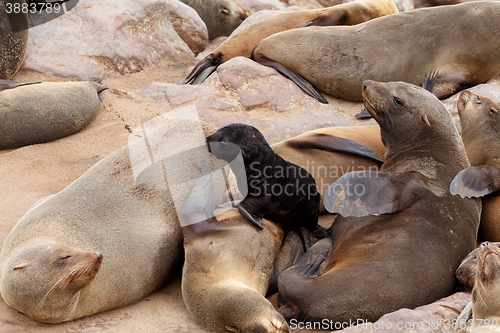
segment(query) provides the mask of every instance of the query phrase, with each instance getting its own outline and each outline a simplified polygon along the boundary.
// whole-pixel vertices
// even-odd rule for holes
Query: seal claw
[[[244,208],[240,205],[235,206],[237,207],[241,215],[245,217],[247,219],[253,224],[262,230],[264,229],[264,226],[261,218],[255,216],[250,213]]]

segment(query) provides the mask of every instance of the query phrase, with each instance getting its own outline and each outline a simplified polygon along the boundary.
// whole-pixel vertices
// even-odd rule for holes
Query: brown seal
[[[0,85],[6,89],[0,90],[0,139],[0,149],[11,149],[33,144],[48,142],[76,133],[87,126],[98,109],[100,93],[108,88],[96,82],[48,82],[35,84],[14,82],[10,84],[4,80]]]
[[[480,214],[480,201],[471,199],[462,199],[449,193],[448,188],[456,172],[468,166],[465,150],[450,114],[438,99],[423,88],[401,82],[382,83],[365,81],[363,91],[365,106],[379,124],[383,143],[387,150],[385,154],[386,160],[378,173],[362,171],[348,173],[333,184],[325,196],[325,206],[329,211],[339,213],[332,224],[331,237],[320,240],[304,255],[296,265],[282,273],[279,278],[279,294],[286,304],[280,311],[288,319],[306,318],[310,321],[331,320],[335,322],[347,322],[359,319],[374,321],[386,313],[407,307],[411,308],[430,303],[451,293],[455,285],[454,273],[460,262],[475,246]],[[423,242],[427,245],[418,253],[414,252],[415,247]]]
[[[149,156],[146,151],[145,161],[136,157],[131,161],[129,149],[142,149],[139,141],[121,149],[98,163],[62,191],[35,204],[18,222],[7,237],[0,252],[0,293],[8,305],[36,320],[49,323],[57,323],[128,305],[138,301],[163,285],[177,266],[182,256],[182,233],[169,190],[156,189],[164,177],[160,162],[159,168],[147,169],[135,180],[131,164],[148,162]]]
[[[477,95],[465,89],[460,95],[457,105],[460,118],[461,128],[461,134],[471,167],[460,172],[450,186],[450,191],[454,194],[459,194],[463,197],[482,197],[483,207],[478,237],[479,241],[491,241],[496,242],[500,241],[500,187],[500,106],[487,97]]]
[[[25,3],[24,1],[20,0],[8,1],[4,0],[0,0],[0,79],[5,79],[9,80],[15,75],[22,64],[25,57],[28,39],[28,27],[29,29],[28,13],[24,13],[20,12],[7,15],[7,11],[13,11],[16,4],[19,5]],[[14,27],[10,26],[13,22]]]
[[[457,320],[455,332],[460,333],[475,333],[500,332],[500,304],[499,300],[500,290],[500,248],[495,244],[488,242],[482,242],[477,251],[477,264],[475,268],[475,280],[474,287],[472,291],[472,301],[462,312]]]
[[[500,58],[496,56],[496,51],[500,46],[500,36],[496,34],[483,38],[477,38],[477,31],[492,31],[497,28],[493,23],[500,19],[500,2],[470,2],[452,6],[442,6],[413,10],[383,17],[353,26],[313,27],[306,29],[296,29],[275,34],[261,41],[253,51],[253,59],[260,63],[274,68],[295,82],[306,92],[320,101],[325,101],[318,90],[340,98],[356,101],[362,101],[361,83],[367,79],[384,82],[401,81],[418,85],[422,83],[422,73],[429,68],[439,69],[434,94],[441,99],[470,86],[486,82],[500,73]]]
[[[278,333],[289,332],[289,328],[285,320],[265,297],[274,266],[274,261],[282,243],[283,230],[280,225],[262,218],[263,229],[259,230],[251,225],[235,208],[221,214],[213,213],[213,183],[211,177],[201,178],[184,206],[182,214],[185,257],[182,275],[182,293],[184,302],[189,313],[200,326],[212,332],[249,332]],[[192,221],[200,221],[199,215],[203,216],[200,222],[192,223]]]
[[[393,14],[399,11],[392,0],[357,0],[357,1],[334,6],[328,8],[287,12],[263,19],[236,33],[225,41],[211,53],[198,63],[183,83],[201,83],[221,64],[236,56],[250,57],[253,48],[263,39],[276,33],[296,28],[302,26],[355,25],[381,16]]]
[[[203,0],[179,0],[182,2],[191,7],[196,11],[207,27],[209,39],[213,39],[220,36],[229,36],[233,30],[235,30],[250,14],[248,10],[233,0],[213,0],[209,1]]]

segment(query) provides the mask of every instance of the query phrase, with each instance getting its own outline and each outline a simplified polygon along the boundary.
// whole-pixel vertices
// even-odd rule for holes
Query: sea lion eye
[[[403,104],[402,100],[396,97],[394,97],[393,100],[395,105],[399,107],[402,107],[403,105]]]
[[[476,104],[482,104],[483,102],[483,101],[480,97],[476,97]]]

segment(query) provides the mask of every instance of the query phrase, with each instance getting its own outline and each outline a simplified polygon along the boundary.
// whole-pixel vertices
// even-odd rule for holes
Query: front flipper
[[[372,118],[372,115],[365,109],[367,108],[362,108],[360,112],[355,115],[354,117],[358,119],[365,119]]]
[[[478,166],[471,167],[461,170],[450,184],[450,193],[454,195],[459,194],[462,198],[481,197],[496,192],[500,191],[500,169],[499,165],[493,164],[492,165]]]
[[[427,72],[425,70],[423,79],[422,88],[423,88],[432,93],[433,93],[436,81],[439,71],[440,70],[431,70],[431,71],[428,77],[427,74]]]
[[[315,19],[310,21],[298,27],[300,28],[312,26],[332,26],[341,25],[345,24],[347,18],[347,14],[343,11],[342,10],[338,10],[328,15],[322,14],[324,15],[320,15]]]
[[[263,229],[264,229],[263,223],[261,217],[259,217],[249,212],[247,208],[244,207],[243,202],[236,206],[238,209],[241,215],[247,219],[253,224],[262,230]]]
[[[6,90],[9,89],[13,89],[19,86],[29,85],[34,84],[40,84],[40,82],[21,82],[9,80],[0,79],[0,91]]]
[[[292,81],[306,93],[320,102],[324,104],[328,104],[328,102],[319,91],[319,90],[301,76],[294,71],[286,67],[280,63],[267,58],[257,54],[252,51],[251,58],[262,65],[270,67],[275,69],[281,74]]]
[[[418,199],[418,191],[423,188],[429,190],[438,196],[443,196],[446,192],[439,187],[428,182],[418,172],[397,173],[362,171],[355,171],[344,175],[331,185],[325,194],[324,203],[326,210],[332,213],[338,213],[345,217],[350,216],[359,217],[371,215],[377,215],[402,211],[411,205],[414,201]]]
[[[299,137],[288,141],[288,145],[293,148],[306,149],[319,149],[332,152],[345,153],[359,156],[371,159],[381,163],[385,162],[378,157],[376,153],[372,151],[365,146],[359,144],[349,139],[321,133],[318,133],[304,138]]]
[[[200,84],[212,73],[213,73],[220,64],[220,57],[215,56],[212,54],[210,54],[202,60],[194,67],[192,71],[188,76],[181,84]]]

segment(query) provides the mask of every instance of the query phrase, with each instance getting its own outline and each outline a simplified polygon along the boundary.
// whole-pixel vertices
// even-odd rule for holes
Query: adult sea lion
[[[495,23],[500,19],[500,2],[483,1],[457,5],[418,9],[383,17],[353,26],[313,27],[306,29],[297,29],[277,33],[261,41],[252,52],[252,59],[264,65],[272,67],[292,80],[307,93],[324,103],[324,98],[318,90],[340,98],[356,101],[362,101],[362,82],[367,79],[386,82],[401,81],[418,85],[422,83],[422,73],[429,68],[439,69],[434,94],[441,99],[470,86],[485,82],[500,73],[500,58],[496,56],[496,51],[500,46],[500,34],[478,34],[477,31],[492,31],[496,29]]]
[[[455,332],[460,333],[500,332],[500,304],[499,300],[500,290],[500,249],[496,245],[489,242],[482,242],[477,251],[477,264],[475,268],[475,283],[472,292],[472,301],[462,312],[457,320]]]
[[[461,134],[471,167],[463,170],[458,174],[450,186],[451,193],[459,194],[463,197],[482,197],[483,207],[478,237],[480,241],[488,240],[496,242],[500,241],[500,187],[500,106],[487,97],[477,95],[465,89],[460,95],[457,105],[460,118],[461,128]]]
[[[331,236],[317,241],[296,265],[282,273],[279,278],[279,293],[286,305],[279,311],[288,319],[306,318],[309,322],[327,319],[337,322],[347,322],[359,319],[374,321],[384,314],[406,307],[411,308],[430,303],[451,293],[455,284],[454,273],[460,262],[475,246],[480,213],[480,201],[450,195],[448,188],[455,172],[468,165],[465,150],[450,114],[438,99],[423,88],[401,82],[383,83],[364,81],[363,92],[365,106],[379,124],[383,143],[387,150],[385,154],[386,160],[378,173],[362,171],[348,173],[335,182],[325,196],[325,206],[329,211],[339,213],[331,226]],[[423,242],[427,245],[419,253],[415,253],[414,248]]]
[[[206,24],[210,40],[220,36],[229,36],[233,30],[237,28],[250,14],[248,10],[233,0],[213,0],[209,1],[203,0],[179,0],[192,8],[197,12],[200,17]]]
[[[28,13],[22,13],[22,11],[18,13],[14,12],[8,15],[7,12],[12,11],[15,4],[19,5],[25,2],[22,0],[14,0],[12,1],[0,0],[0,79],[5,79],[10,80],[17,72],[24,60],[26,52],[28,37],[28,27],[29,29]],[[5,6],[8,2],[9,6]]]
[[[252,227],[235,208],[215,217],[213,213],[213,185],[211,175],[201,178],[186,202],[182,212],[185,258],[182,275],[182,295],[187,310],[199,325],[212,332],[264,332],[274,333],[289,332],[289,328],[285,320],[265,297],[274,266],[274,260],[281,246],[283,235],[283,227],[262,218],[262,231]],[[191,223],[194,219],[201,222]]]
[[[48,323],[57,323],[128,305],[138,301],[160,287],[166,282],[182,255],[182,233],[169,190],[153,189],[164,183],[161,163],[151,166],[151,172],[145,170],[135,181],[131,165],[148,163],[149,153],[145,151],[146,160],[129,156],[129,149],[141,149],[139,141],[121,149],[102,160],[62,191],[35,204],[18,222],[5,240],[0,253],[0,293],[8,305],[36,320]]]
[[[4,81],[0,85],[10,89],[0,90],[0,139],[0,149],[11,149],[33,144],[48,142],[76,133],[87,126],[98,109],[100,93],[108,87],[95,82],[49,82],[34,84],[13,83],[9,85]]]
[[[236,205],[241,214],[259,228],[263,229],[262,217],[277,222],[282,223],[287,227],[295,228],[304,227],[314,234],[323,237],[327,236],[327,231],[318,224],[320,197],[314,178],[304,169],[292,163],[286,161],[273,151],[262,134],[253,126],[242,124],[231,124],[220,129],[206,139],[210,152],[216,157],[229,163],[235,159],[237,155],[241,153],[244,164],[240,168],[233,166],[231,168],[236,177],[239,189],[246,188],[247,193],[244,199]]]
[[[357,0],[353,2],[338,5],[322,9],[317,9],[287,12],[263,19],[234,34],[197,64],[188,76],[183,83],[202,83],[210,74],[214,72],[219,65],[237,56],[250,57],[253,48],[263,39],[276,33],[304,26],[354,25],[382,16],[397,13],[398,9],[392,0]]]

